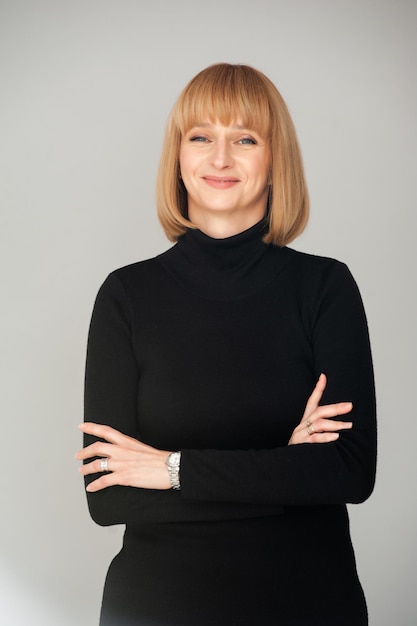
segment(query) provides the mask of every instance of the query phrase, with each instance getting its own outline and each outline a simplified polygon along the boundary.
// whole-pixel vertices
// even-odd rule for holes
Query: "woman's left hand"
[[[87,486],[87,492],[95,492],[114,485],[121,485],[149,489],[166,490],[171,488],[168,471],[165,461],[170,452],[156,449],[118,431],[109,426],[87,422],[78,426],[82,432],[105,440],[105,442],[98,441],[84,448],[75,455],[77,459],[83,461],[95,457],[101,457],[79,467],[79,471],[83,476],[103,472],[102,459],[107,459],[107,469],[100,478],[96,479]]]
[[[345,415],[352,411],[353,406],[351,402],[344,402],[327,405],[321,405],[319,404],[327,384],[327,378],[325,374],[321,374],[314,389],[307,402],[303,417],[298,425],[293,432],[288,445],[292,445],[304,443],[328,443],[336,441],[339,437],[339,431],[351,429],[353,424],[349,421],[337,421],[332,419],[340,415]]]

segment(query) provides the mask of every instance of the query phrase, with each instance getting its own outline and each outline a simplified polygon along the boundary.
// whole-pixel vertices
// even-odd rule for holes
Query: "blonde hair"
[[[284,246],[301,234],[307,224],[309,213],[309,198],[295,128],[285,102],[272,82],[264,74],[249,66],[220,63],[204,69],[191,80],[181,93],[172,110],[168,120],[160,162],[157,183],[157,202],[158,216],[168,238],[175,242],[189,228],[197,228],[187,217],[187,192],[180,177],[179,154],[182,137],[194,125],[206,119],[228,125],[237,120],[245,127],[256,131],[270,142],[271,158],[267,214],[270,225],[263,241],[279,246]]]

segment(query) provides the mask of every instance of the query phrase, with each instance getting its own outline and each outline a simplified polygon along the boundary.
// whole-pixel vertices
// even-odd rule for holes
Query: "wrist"
[[[180,469],[181,451],[171,452],[165,460],[169,476],[171,487],[175,490],[180,490]]]

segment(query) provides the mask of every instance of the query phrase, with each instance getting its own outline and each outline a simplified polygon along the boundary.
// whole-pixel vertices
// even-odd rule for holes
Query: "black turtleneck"
[[[159,257],[159,261],[178,283],[191,293],[206,299],[227,300],[238,299],[255,293],[272,281],[285,265],[291,252],[287,249],[282,249],[263,243],[262,238],[265,232],[265,222],[261,221],[242,233],[222,239],[213,239],[199,230],[189,230],[171,250]]]
[[[375,467],[375,411],[372,369],[366,322],[358,290],[346,266],[338,262],[264,244],[262,221],[239,235],[215,240],[197,230],[189,230],[174,247],[158,257],[117,270],[108,277],[97,296],[89,335],[85,403],[86,420],[107,424],[160,449],[182,450],[180,492],[114,487],[87,496],[92,517],[100,524],[127,524],[125,548],[111,567],[105,594],[103,616],[124,604],[127,612],[147,617],[143,624],[246,626],[257,624],[349,625],[366,623],[366,614],[350,545],[345,503],[363,501],[372,491]],[[321,371],[329,377],[323,403],[353,401],[353,429],[342,433],[336,443],[287,446],[291,433],[300,420],[307,400]],[[148,578],[155,562],[170,555],[180,588],[159,571],[155,582]],[[295,601],[294,588],[300,589],[301,578],[308,581],[309,608],[317,607],[318,620]],[[204,619],[188,596],[194,593],[211,608]],[[127,577],[143,588],[144,596],[126,590]],[[229,599],[221,599],[220,581],[230,587]],[[253,589],[254,566],[264,589]],[[208,579],[200,580],[199,563],[205,568]],[[141,550],[138,559],[128,560],[135,549]],[[242,598],[242,611],[236,607],[236,594]],[[167,602],[156,608],[162,593]],[[332,587],[320,591],[319,581]],[[235,590],[230,577],[240,581]],[[102,624],[130,622],[106,620]],[[192,584],[199,579],[198,593]]]

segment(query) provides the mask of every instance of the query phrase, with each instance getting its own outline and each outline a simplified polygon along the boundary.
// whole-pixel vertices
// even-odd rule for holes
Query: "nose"
[[[212,162],[213,166],[217,169],[224,169],[232,166],[233,162],[233,158],[230,145],[228,141],[222,138],[223,139],[219,139],[213,143],[212,158]]]

